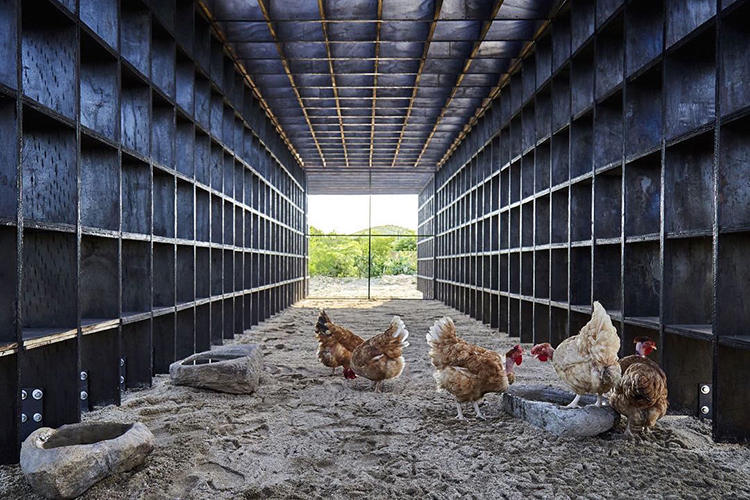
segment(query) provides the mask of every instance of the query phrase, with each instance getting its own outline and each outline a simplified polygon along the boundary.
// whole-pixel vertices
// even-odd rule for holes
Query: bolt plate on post
[[[80,374],[80,408],[81,412],[86,412],[90,411],[89,398],[89,389],[88,372],[83,370]]]
[[[119,374],[120,392],[124,392],[126,389],[126,358],[120,358],[119,363]]]
[[[43,427],[43,403],[44,393],[42,389],[36,388],[22,388],[21,421],[21,438],[23,442],[29,435],[37,429]]]
[[[712,398],[712,384],[699,384],[698,387],[699,396],[698,411],[698,415],[699,419],[713,419]]]

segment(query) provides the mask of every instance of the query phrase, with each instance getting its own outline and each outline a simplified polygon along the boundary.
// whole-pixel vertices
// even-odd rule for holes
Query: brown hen
[[[344,375],[348,378],[353,378],[353,375],[348,375],[350,362],[352,355],[352,351],[358,346],[364,342],[364,340],[349,330],[333,323],[325,311],[321,311],[315,328],[316,336],[319,344],[317,354],[319,361],[326,366],[332,368],[334,375],[337,367],[342,366],[344,369]]]
[[[454,396],[458,413],[457,419],[464,420],[461,403],[472,402],[478,418],[485,419],[478,406],[478,401],[486,394],[492,392],[504,393],[516,378],[513,370],[514,364],[521,365],[523,350],[521,346],[517,345],[505,354],[504,358],[498,353],[467,342],[457,337],[454,323],[449,316],[436,321],[426,337],[431,349],[429,354],[436,369],[434,376],[438,390],[445,390]]]
[[[668,396],[666,375],[659,365],[647,357],[650,352],[656,348],[655,343],[649,337],[637,337],[635,341],[637,354],[625,357],[619,361],[622,372],[620,383],[615,387],[614,393],[610,398],[610,405],[619,413],[627,418],[626,434],[632,436],[631,425],[641,426],[646,431],[653,427],[660,418],[666,413],[668,405]]]

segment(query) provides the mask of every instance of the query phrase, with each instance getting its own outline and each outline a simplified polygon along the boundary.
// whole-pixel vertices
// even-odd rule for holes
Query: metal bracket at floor
[[[713,419],[712,396],[712,384],[699,384],[698,389],[699,394],[698,415],[699,419]]]
[[[21,438],[23,442],[31,433],[43,426],[43,401],[44,393],[41,388],[23,388],[21,392]]]
[[[119,375],[120,393],[124,392],[126,389],[126,358],[120,358],[119,363]]]
[[[89,399],[89,392],[88,371],[80,371],[80,408],[81,412],[87,412],[90,410]]]

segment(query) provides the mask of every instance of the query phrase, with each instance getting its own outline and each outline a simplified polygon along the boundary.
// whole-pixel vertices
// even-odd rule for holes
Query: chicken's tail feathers
[[[431,347],[442,341],[449,339],[455,339],[455,326],[452,319],[447,316],[435,321],[426,336],[426,340]]]
[[[326,324],[331,323],[330,318],[324,310],[321,310],[316,324],[315,329],[316,333],[324,335],[329,335],[331,334],[330,330]]]
[[[607,329],[614,326],[612,324],[611,318],[604,307],[603,307],[599,301],[594,301],[593,305],[592,322],[595,326],[597,330]]]
[[[603,365],[607,366],[617,364],[619,358],[617,354],[620,348],[620,339],[617,331],[612,322],[611,318],[603,306],[597,300],[593,304],[593,311],[591,319],[579,332],[578,341],[578,345],[579,351],[583,354],[588,354],[597,365]]]
[[[409,342],[407,340],[409,333],[402,319],[398,316],[394,316],[392,320],[390,325],[392,330],[393,330],[392,337],[398,339],[400,343],[402,348],[409,346]]]

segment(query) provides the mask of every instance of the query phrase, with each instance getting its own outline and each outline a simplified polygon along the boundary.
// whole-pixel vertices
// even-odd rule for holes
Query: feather
[[[451,318],[446,316],[436,321],[429,330],[426,336],[426,340],[431,347],[438,342],[455,340],[455,326]]]

